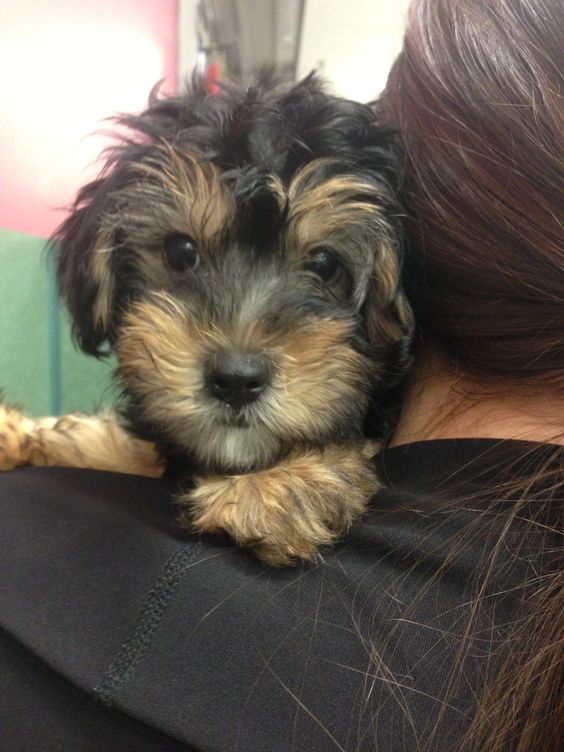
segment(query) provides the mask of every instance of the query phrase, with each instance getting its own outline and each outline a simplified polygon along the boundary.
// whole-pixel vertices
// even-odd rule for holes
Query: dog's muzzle
[[[212,355],[209,359],[205,369],[205,381],[208,392],[213,397],[235,409],[239,409],[253,402],[257,401],[271,384],[273,369],[268,357],[263,353],[238,350],[225,350]]]

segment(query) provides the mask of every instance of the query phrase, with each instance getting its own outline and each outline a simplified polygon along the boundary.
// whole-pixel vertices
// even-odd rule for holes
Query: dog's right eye
[[[196,244],[190,236],[181,234],[175,234],[166,239],[164,245],[164,257],[167,265],[172,269],[180,272],[196,268],[199,262],[199,256]]]

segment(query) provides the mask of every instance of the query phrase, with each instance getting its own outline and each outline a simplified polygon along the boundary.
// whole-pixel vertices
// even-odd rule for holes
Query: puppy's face
[[[409,309],[398,286],[400,266],[397,231],[391,219],[391,199],[382,178],[338,153],[317,155],[312,150],[289,169],[274,143],[270,160],[245,157],[230,163],[223,157],[210,158],[209,151],[189,138],[160,140],[144,145],[99,182],[86,208],[91,213],[102,195],[96,216],[94,238],[81,262],[87,273],[82,299],[88,325],[79,335],[88,350],[87,338],[109,339],[119,361],[118,371],[137,419],[176,456],[194,457],[200,465],[224,472],[266,467],[295,443],[317,444],[359,436],[368,404],[378,385],[404,368],[411,323]],[[64,292],[69,281],[76,286],[76,275],[67,272],[74,246],[69,246],[66,228],[59,262]],[[259,115],[245,138],[250,141],[262,122]]]

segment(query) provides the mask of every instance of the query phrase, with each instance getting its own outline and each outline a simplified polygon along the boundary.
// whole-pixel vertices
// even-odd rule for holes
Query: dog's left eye
[[[199,262],[199,256],[196,244],[190,236],[181,234],[175,234],[166,239],[164,245],[164,255],[167,265],[175,271],[183,271],[196,268]]]
[[[303,264],[303,268],[314,273],[324,282],[334,287],[338,287],[342,294],[348,294],[352,286],[352,277],[338,257],[330,248],[324,246],[315,248],[309,255],[307,259]]]

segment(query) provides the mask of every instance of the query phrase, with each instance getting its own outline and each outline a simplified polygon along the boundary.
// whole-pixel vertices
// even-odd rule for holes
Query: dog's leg
[[[259,559],[273,565],[284,565],[295,559],[314,559],[320,546],[330,543],[360,517],[370,499],[380,486],[379,482],[369,460],[380,447],[374,442],[361,442],[353,444],[332,445],[322,450],[308,450],[293,454],[274,467],[246,475],[216,476],[196,479],[196,488],[180,500],[186,506],[182,521],[202,532],[226,531],[238,544],[252,549]]]
[[[61,466],[97,469],[156,477],[162,474],[164,467],[157,454],[153,444],[135,438],[120,425],[115,415],[111,412],[93,416],[78,414],[70,414],[59,418],[51,417],[31,419],[17,409],[0,405],[0,470],[9,470],[22,465],[49,466]]]

